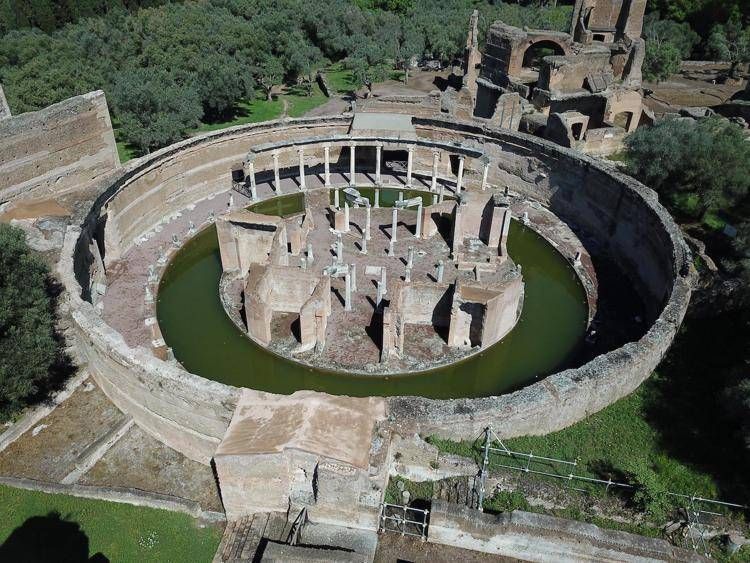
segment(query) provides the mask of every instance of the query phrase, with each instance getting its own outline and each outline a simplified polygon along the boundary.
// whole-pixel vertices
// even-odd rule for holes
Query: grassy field
[[[312,95],[308,96],[306,90],[302,87],[296,86],[288,88],[285,94],[281,98],[287,101],[287,112],[289,117],[301,117],[309,111],[327,102],[329,98],[325,96],[317,84],[313,84]]]
[[[725,388],[734,384],[738,374],[729,369],[737,353],[745,344],[741,330],[735,330],[737,321],[730,314],[715,319],[692,321],[685,325],[667,357],[658,370],[637,391],[582,421],[563,430],[545,436],[510,439],[504,442],[512,450],[579,462],[574,472],[584,476],[622,480],[636,474],[656,489],[723,500],[743,504],[750,504],[750,482],[748,478],[748,457],[738,425],[728,412],[725,400]],[[480,444],[469,442],[458,443],[432,438],[431,442],[443,451],[476,458],[480,455]],[[536,465],[536,469],[556,471],[566,475],[569,468]],[[494,456],[493,464],[497,465],[501,456]],[[566,484],[561,479],[551,481]]]
[[[342,64],[338,63],[331,66],[325,70],[326,77],[329,87],[338,93],[343,94],[356,90],[357,88],[351,71],[344,68]]]
[[[217,527],[198,528],[195,520],[185,514],[102,501],[83,499],[62,495],[52,495],[0,486],[0,561],[85,561],[99,552],[111,562],[202,562],[210,562],[220,541],[222,531]]]
[[[239,102],[235,107],[234,117],[230,120],[213,123],[203,123],[190,133],[194,134],[208,132],[234,126],[276,119],[281,116],[283,109],[283,102],[277,97],[270,101],[261,97],[250,101]]]

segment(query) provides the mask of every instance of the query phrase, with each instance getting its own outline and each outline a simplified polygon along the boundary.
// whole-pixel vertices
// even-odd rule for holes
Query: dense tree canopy
[[[682,215],[698,218],[708,211],[716,211],[734,206],[746,200],[750,191],[750,144],[746,140],[741,128],[722,118],[708,118],[696,122],[688,120],[669,120],[663,121],[650,128],[639,128],[627,139],[628,153],[628,165],[630,173],[658,192],[666,202]]]
[[[738,18],[733,18],[725,24],[717,24],[712,29],[707,42],[707,49],[709,54],[718,60],[727,61],[731,63],[730,76],[735,76],[738,64],[745,62],[750,61],[750,27],[744,27]]]
[[[23,230],[0,223],[0,419],[7,417],[24,405],[26,400],[37,392],[47,382],[50,368],[56,358],[57,346],[54,336],[54,320],[51,303],[47,290],[48,270],[43,261],[27,247]]]
[[[0,31],[31,26],[42,28],[7,31],[0,43],[0,77],[14,114],[39,109],[74,95],[101,88],[107,94],[121,137],[144,152],[177,139],[199,120],[211,122],[230,118],[239,101],[254,98],[257,89],[269,98],[273,87],[283,83],[303,85],[310,94],[316,71],[330,62],[343,62],[361,86],[386,78],[393,68],[406,68],[411,57],[435,57],[447,64],[463,51],[471,10],[479,8],[483,33],[495,18],[514,25],[565,30],[569,25],[570,7],[543,8],[476,0],[333,0],[315,3],[304,0],[201,0],[167,3],[157,0],[65,0],[33,0],[35,17],[1,27]],[[0,16],[26,13],[16,0],[0,0]],[[69,6],[69,17],[60,19],[61,5]],[[46,24],[40,21],[50,9],[53,13]]]

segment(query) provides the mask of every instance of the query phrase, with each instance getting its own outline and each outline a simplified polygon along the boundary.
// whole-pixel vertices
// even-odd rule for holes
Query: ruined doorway
[[[582,140],[583,132],[583,123],[574,123],[571,127],[572,134],[574,139],[579,141]]]
[[[633,112],[627,111],[623,111],[615,115],[613,119],[613,124],[626,130],[629,132],[632,121],[633,116]]]
[[[478,87],[476,103],[473,114],[476,117],[490,119],[494,114],[500,94],[500,91],[491,89],[481,86]]]

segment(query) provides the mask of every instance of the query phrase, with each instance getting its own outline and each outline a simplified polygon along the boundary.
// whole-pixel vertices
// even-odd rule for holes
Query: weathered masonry
[[[476,399],[432,400],[413,397],[373,399],[374,410],[366,411],[342,398],[336,409],[370,412],[360,423],[359,435],[382,431],[384,416],[402,432],[420,432],[454,438],[470,438],[489,422],[506,436],[549,432],[571,424],[632,391],[647,377],[666,351],[679,326],[690,296],[690,257],[679,231],[650,190],[600,163],[566,149],[523,134],[483,128],[451,120],[411,118],[415,133],[414,173],[431,174],[433,159],[432,142],[456,143],[475,151],[474,161],[465,163],[463,183],[469,193],[481,194],[483,182],[489,195],[509,190],[532,199],[547,207],[576,231],[582,230],[597,239],[603,250],[625,271],[646,305],[648,329],[639,340],[600,356],[579,368],[555,374],[512,394]],[[165,216],[176,213],[197,201],[226,191],[232,182],[232,166],[245,160],[250,146],[350,135],[352,117],[338,116],[249,125],[196,137],[126,165],[116,177],[102,185],[102,194],[79,229],[69,230],[60,269],[71,296],[72,313],[91,372],[110,398],[148,432],[190,457],[206,463],[220,455],[229,456],[222,489],[238,511],[252,510],[253,500],[232,499],[236,471],[257,456],[281,455],[240,446],[237,427],[261,432],[260,421],[243,422],[242,401],[267,405],[267,414],[280,424],[293,424],[283,398],[267,394],[247,395],[245,391],[196,377],[144,347],[132,348],[103,321],[90,299],[91,289],[106,265],[124,253]],[[310,468],[316,466],[320,487],[330,477],[331,494],[338,495],[336,484],[340,479],[364,479],[363,487],[376,496],[360,495],[356,510],[362,526],[370,526],[381,473],[366,476],[352,458],[332,456],[293,440],[294,433],[280,441],[273,452],[305,450],[305,459],[281,464],[290,472],[276,489],[281,498],[303,499],[327,521],[353,522],[352,515],[336,511],[325,501],[309,497]],[[295,394],[291,400],[320,407],[315,416],[336,412],[325,395],[307,392]],[[289,149],[278,153],[280,176],[299,174],[299,153]],[[329,167],[348,172],[350,146],[340,144],[331,146]],[[304,161],[324,174],[325,143],[319,147],[319,163]],[[355,161],[355,174],[365,168],[370,174],[374,160]],[[380,467],[381,450],[371,450],[369,466]],[[255,173],[277,173],[255,160]],[[268,457],[269,472],[280,465]],[[318,445],[336,438],[319,436]],[[258,197],[274,197],[272,191]]]

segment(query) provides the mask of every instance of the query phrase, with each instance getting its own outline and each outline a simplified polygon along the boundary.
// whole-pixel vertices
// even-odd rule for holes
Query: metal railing
[[[395,532],[405,536],[419,537],[424,542],[427,538],[429,510],[387,503],[382,503],[381,508],[379,522],[379,532]],[[415,517],[410,517],[410,515],[418,515]]]
[[[572,468],[577,468],[579,464],[578,459],[573,461],[536,455],[531,452],[518,452],[509,449],[491,428],[487,427],[484,432],[483,456],[478,481],[479,510],[482,510],[486,492],[486,480],[489,470],[490,455],[495,454],[519,461],[518,464],[493,462],[493,467],[510,469],[528,474],[532,474],[564,480],[591,483],[605,486],[605,491],[614,488],[636,491],[640,487],[629,483],[614,481],[610,478],[605,480],[576,474]],[[701,521],[701,516],[726,516],[720,513],[701,508],[701,504],[714,505],[733,509],[748,510],[750,507],[740,504],[705,498],[699,496],[665,491],[665,495],[680,503],[678,506],[685,510],[686,518],[685,532],[695,551],[709,557],[709,549],[706,540],[706,523]],[[531,463],[545,463],[553,469],[547,471],[533,467]],[[557,467],[566,469],[562,472],[554,472]],[[493,446],[496,442],[499,447]]]

